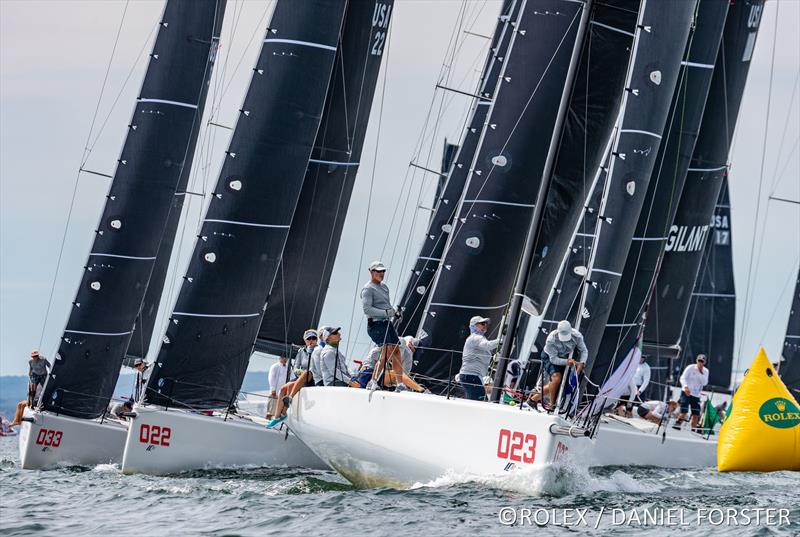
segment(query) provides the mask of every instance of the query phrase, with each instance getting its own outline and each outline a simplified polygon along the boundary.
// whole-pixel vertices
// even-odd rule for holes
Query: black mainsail
[[[479,84],[477,96],[473,101],[469,120],[444,186],[437,197],[420,252],[416,259],[401,299],[400,306],[403,316],[397,327],[398,334],[416,334],[422,321],[425,306],[430,296],[431,287],[440,264],[452,226],[454,216],[468,177],[492,100],[499,82],[499,77],[514,32],[512,23],[516,22],[523,0],[506,0],[502,7]]]
[[[779,369],[779,373],[783,381],[792,393],[796,400],[800,399],[800,270],[799,270],[794,292],[787,328],[782,350],[782,355],[783,361],[780,365]]]
[[[292,341],[298,341],[305,329],[318,324],[332,272],[360,160],[391,17],[394,0],[349,0],[343,26],[341,44],[337,54],[321,123],[275,280],[268,298],[256,345],[256,349],[280,355],[288,355]]]
[[[525,294],[536,314],[544,310],[563,260],[563,255],[572,240],[572,233],[590,195],[590,190],[599,169],[620,108],[640,2],[639,0],[614,0],[594,3],[565,122],[555,167],[548,192],[542,221],[535,245],[535,252]]]
[[[155,43],[131,121],[79,288],[41,400],[45,409],[71,416],[90,419],[104,414],[113,392],[155,261],[174,195],[181,178],[190,168],[208,82],[211,74],[225,6],[225,0],[168,0],[162,15]]]
[[[728,0],[699,0],[693,30],[687,46],[677,87],[673,96],[666,126],[633,237],[608,320],[598,351],[599,356],[621,358],[627,354],[639,337],[653,282],[666,241],[667,231],[674,217],[700,127],[710,87],[716,55],[720,45],[728,7]]]
[[[733,136],[763,9],[763,0],[746,0],[730,5],[701,126],[676,214],[668,233],[663,256],[656,280],[644,334],[645,345],[657,352],[674,355],[679,352],[681,337],[698,273],[705,251],[705,244],[711,228],[710,224],[723,182],[727,174],[729,150]]]
[[[736,300],[731,243],[731,212],[727,181],[724,181],[711,225],[712,233],[705,247],[705,253],[698,280],[694,289],[682,340],[684,344],[681,363],[681,368],[694,361],[697,354],[706,354],[710,389],[725,390],[730,389],[734,347]]]
[[[186,197],[190,194],[187,190],[192,169],[192,163],[200,131],[199,124],[202,118],[206,99],[209,90],[211,70],[209,68],[198,104],[197,121],[192,133],[183,167],[171,205],[168,218],[156,256],[147,288],[126,355],[125,365],[132,365],[136,358],[145,358],[152,340],[154,329],[162,298],[173,249]],[[209,61],[214,62],[221,29],[226,0],[218,2],[219,13],[212,38],[212,54]]]
[[[592,381],[602,380],[613,359],[612,355],[598,353],[630,244],[646,194],[664,131],[670,106],[677,82],[695,8],[695,1],[674,3],[645,2],[641,9],[620,119],[610,158],[607,194],[602,203],[601,214],[588,275],[581,302],[578,324],[585,337],[589,353],[588,372]]]
[[[513,32],[486,118],[454,220],[419,332],[425,346],[417,349],[418,373],[441,380],[458,371],[463,343],[468,333],[468,321],[474,314],[492,318],[495,335],[518,274],[522,251],[527,239],[541,185],[557,143],[564,114],[561,109],[570,90],[588,18],[588,9],[583,3],[559,0],[536,0],[522,3],[517,15],[511,19]]]
[[[321,119],[340,35],[346,0],[279,0],[275,8],[231,141],[187,271],[144,396],[144,402],[204,408],[228,407],[239,392],[253,348],[269,291],[274,280]]]

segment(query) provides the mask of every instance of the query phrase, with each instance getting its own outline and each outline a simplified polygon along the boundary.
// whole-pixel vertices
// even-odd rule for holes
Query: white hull
[[[40,469],[63,465],[95,465],[121,462],[127,432],[127,428],[119,422],[81,419],[26,409],[24,416],[34,422],[23,421],[20,429],[19,444],[21,467],[25,469]]]
[[[293,466],[320,469],[329,468],[293,434],[286,434],[286,429],[270,430],[265,428],[261,419],[231,416],[226,419],[219,415],[212,416],[175,409],[135,405],[134,410],[136,417],[131,420],[131,425],[125,443],[122,467],[122,473],[143,473],[161,475],[197,469],[248,466]]]
[[[368,391],[349,388],[315,388],[299,392],[289,412],[289,426],[320,458],[354,484],[367,487],[384,486],[403,488],[419,483],[428,483],[451,472],[475,476],[493,476],[523,468],[543,469],[563,457],[587,466],[628,465],[650,465],[666,467],[710,466],[716,462],[716,443],[688,432],[669,430],[664,444],[661,436],[641,429],[638,423],[612,420],[602,423],[595,439],[552,434],[550,427],[568,425],[562,418],[514,407],[413,393],[375,392],[370,400]],[[641,426],[649,430],[651,426],[642,421]]]

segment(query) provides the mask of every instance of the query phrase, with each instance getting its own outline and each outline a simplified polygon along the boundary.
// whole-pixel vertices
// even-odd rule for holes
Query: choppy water
[[[715,470],[677,471],[648,468],[617,468],[587,471],[572,466],[541,474],[517,472],[501,478],[477,480],[453,475],[406,491],[355,489],[334,473],[274,468],[199,471],[170,477],[122,476],[112,464],[94,468],[70,467],[47,471],[20,471],[15,438],[0,438],[0,535],[204,535],[343,535],[417,535],[596,534],[765,535],[800,535],[800,474],[788,472],[768,474],[717,474]],[[783,521],[777,512],[772,525],[755,525],[755,512],[748,526],[716,525],[718,512],[712,511],[698,525],[697,514],[700,509],[732,509],[740,524],[745,522],[741,510],[759,508],[788,509]],[[660,514],[672,525],[647,525],[643,512]],[[516,515],[517,525],[504,527],[498,519],[502,508],[512,508],[502,516]],[[583,521],[574,509],[586,509]]]

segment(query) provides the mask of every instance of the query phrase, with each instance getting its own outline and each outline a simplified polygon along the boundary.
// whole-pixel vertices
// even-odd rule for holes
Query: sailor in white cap
[[[551,405],[555,403],[563,374],[567,366],[575,366],[578,373],[582,372],[588,357],[588,351],[581,333],[572,327],[569,321],[563,320],[558,323],[557,329],[549,333],[541,356],[543,369],[550,376],[550,382],[544,386],[544,390],[549,396]],[[576,348],[580,354],[578,361],[572,356]],[[531,400],[537,401],[542,397],[536,393]]]
[[[313,377],[314,383],[317,386],[323,386],[322,371],[320,365],[320,358],[322,350],[325,345],[324,341],[319,335],[329,328],[323,325],[317,329],[318,340],[318,344],[312,351],[309,371]]]
[[[392,322],[401,316],[391,304],[389,287],[383,282],[386,271],[385,265],[379,261],[373,261],[368,267],[370,274],[370,281],[363,286],[361,293],[363,311],[367,318],[367,333],[376,346],[381,347],[381,355],[373,374],[373,380],[376,381],[381,377],[384,367],[388,363],[394,373],[393,378],[401,380],[403,373],[402,359],[399,347],[400,340]],[[402,391],[408,388],[398,380],[395,386],[398,391]],[[390,375],[384,375],[384,384],[388,386],[390,381]]]
[[[480,400],[485,398],[485,392],[482,379],[487,374],[492,355],[499,343],[499,338],[489,341],[485,335],[488,330],[490,319],[482,316],[475,316],[470,319],[469,328],[471,333],[465,340],[462,356],[462,364],[457,377],[467,399]]]

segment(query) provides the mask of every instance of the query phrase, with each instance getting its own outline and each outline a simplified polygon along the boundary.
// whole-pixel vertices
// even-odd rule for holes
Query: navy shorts
[[[367,331],[369,336],[376,345],[380,347],[386,344],[399,344],[399,338],[393,325],[387,319],[382,321],[368,321]]]
[[[486,394],[482,379],[476,375],[471,375],[459,374],[459,382],[464,392],[465,399],[476,400],[483,400],[486,398]]]
[[[29,379],[30,379],[30,383],[36,385],[42,385],[45,383],[46,379],[46,374],[39,374],[31,373]]]
[[[374,368],[367,368],[358,373],[357,380],[361,388],[365,388],[373,376]]]
[[[698,396],[686,395],[686,392],[682,392],[679,400],[680,412],[684,414],[688,413],[688,412],[691,407],[691,416],[700,416],[700,400]]]
[[[542,365],[545,370],[550,377],[555,373],[559,373],[563,376],[566,366],[561,366],[555,365],[550,362],[549,355],[542,351],[541,355]]]

